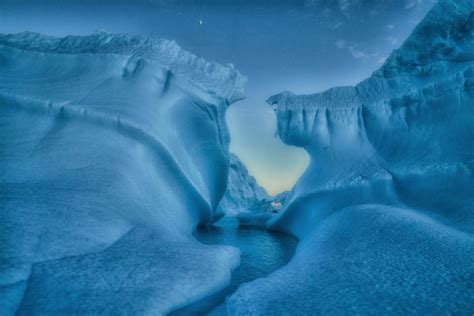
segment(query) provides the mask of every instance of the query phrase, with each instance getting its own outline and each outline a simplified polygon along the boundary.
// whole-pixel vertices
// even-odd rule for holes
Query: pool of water
[[[289,261],[293,254],[297,244],[297,239],[287,234],[252,228],[244,227],[239,227],[238,220],[232,217],[224,217],[212,227],[198,229],[194,234],[197,239],[203,243],[208,244],[215,244],[230,245],[241,249],[241,265],[233,272],[231,283],[228,287],[214,294],[174,312],[169,315],[226,315],[225,301],[226,297],[231,295],[238,287],[240,284],[251,281],[258,278],[264,277],[283,266]]]

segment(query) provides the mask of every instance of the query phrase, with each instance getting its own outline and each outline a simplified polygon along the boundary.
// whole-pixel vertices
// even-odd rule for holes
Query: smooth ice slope
[[[233,154],[230,154],[230,166],[228,180],[227,190],[219,205],[218,211],[219,209],[222,214],[235,215],[243,212],[260,213],[266,210],[271,210],[271,202],[272,200],[264,188],[261,187],[256,181],[254,177],[249,174],[247,169],[237,156]]]
[[[442,0],[433,8],[400,49],[393,52],[381,69],[355,87],[340,87],[312,95],[294,95],[286,91],[269,99],[269,103],[276,106],[279,135],[286,144],[304,147],[312,157],[310,165],[286,200],[283,214],[270,223],[270,227],[291,232],[301,239],[295,256],[287,266],[268,277],[243,286],[228,301],[232,314],[282,314],[301,315],[354,313],[359,314],[443,314],[447,313],[469,315],[474,312],[474,24],[474,2],[469,0]]]
[[[243,97],[244,78],[234,69],[207,62],[183,50],[174,42],[138,37],[102,34],[80,37],[55,38],[31,33],[0,36],[0,250],[0,315],[25,314],[160,314],[199,299],[230,282],[230,272],[240,261],[236,248],[201,245],[190,235],[197,225],[211,223],[215,218],[215,210],[226,189],[228,166],[228,136],[224,116],[227,106]]]

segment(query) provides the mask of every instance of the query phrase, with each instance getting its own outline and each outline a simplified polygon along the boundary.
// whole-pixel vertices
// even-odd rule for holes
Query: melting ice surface
[[[219,292],[170,314],[173,315],[207,314],[216,315],[226,315],[225,299],[229,296],[237,289],[240,284],[264,277],[285,265],[291,258],[297,244],[297,239],[287,234],[259,229],[243,227],[239,227],[238,220],[234,217],[225,217],[211,227],[204,227],[197,230],[194,235],[202,243],[211,245],[215,244],[235,246],[241,250],[241,263],[239,267],[233,271],[231,284],[226,288]]]

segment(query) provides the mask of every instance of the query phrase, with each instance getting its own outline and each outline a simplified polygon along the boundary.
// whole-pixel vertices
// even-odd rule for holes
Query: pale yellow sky
[[[275,115],[269,106],[262,102],[262,104],[253,106],[250,111],[242,111],[241,108],[236,111],[237,106],[242,106],[242,104],[236,104],[236,107],[231,106],[227,118],[227,122],[237,119],[241,122],[247,122],[245,132],[239,131],[232,129],[242,128],[243,124],[228,124],[231,137],[230,151],[238,156],[245,165],[251,175],[255,177],[258,183],[267,190],[270,195],[274,195],[284,191],[291,190],[298,179],[305,170],[309,162],[309,156],[304,149],[286,145],[274,134],[276,129],[276,119]]]

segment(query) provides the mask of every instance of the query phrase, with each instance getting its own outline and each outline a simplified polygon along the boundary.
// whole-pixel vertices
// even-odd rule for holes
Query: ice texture
[[[223,216],[235,216],[238,220],[240,226],[245,226],[265,229],[269,220],[276,215],[281,208],[282,203],[286,196],[286,191],[274,196],[269,196],[265,189],[258,184],[253,176],[251,176],[245,166],[236,155],[230,153],[230,165],[227,190],[218,207],[217,214]]]
[[[228,150],[229,137],[224,117],[228,105],[242,98],[246,79],[234,69],[205,61],[181,49],[175,42],[148,38],[100,33],[89,36],[57,38],[33,33],[0,36],[0,315],[58,314],[162,314],[201,298],[229,283],[231,270],[239,264],[239,251],[233,247],[201,245],[191,235],[196,225],[212,223],[216,218],[216,208],[226,189],[229,159]]]
[[[287,266],[265,278],[243,285],[228,301],[229,312],[235,315],[383,314],[448,314],[471,315],[474,311],[474,19],[474,2],[469,0],[441,0],[432,9],[399,49],[394,51],[382,67],[366,80],[353,87],[340,87],[312,95],[297,95],[287,92],[271,97],[268,102],[276,108],[279,136],[286,144],[304,147],[311,156],[310,165],[285,201],[282,214],[270,221],[269,227],[289,232],[301,239],[296,254]]]
[[[234,216],[240,213],[260,213],[264,211],[270,211],[272,208],[271,204],[272,199],[268,194],[265,189],[258,184],[253,176],[251,176],[245,166],[236,155],[231,153],[230,158],[229,172],[227,190],[219,205],[218,211],[219,211],[223,214]]]

